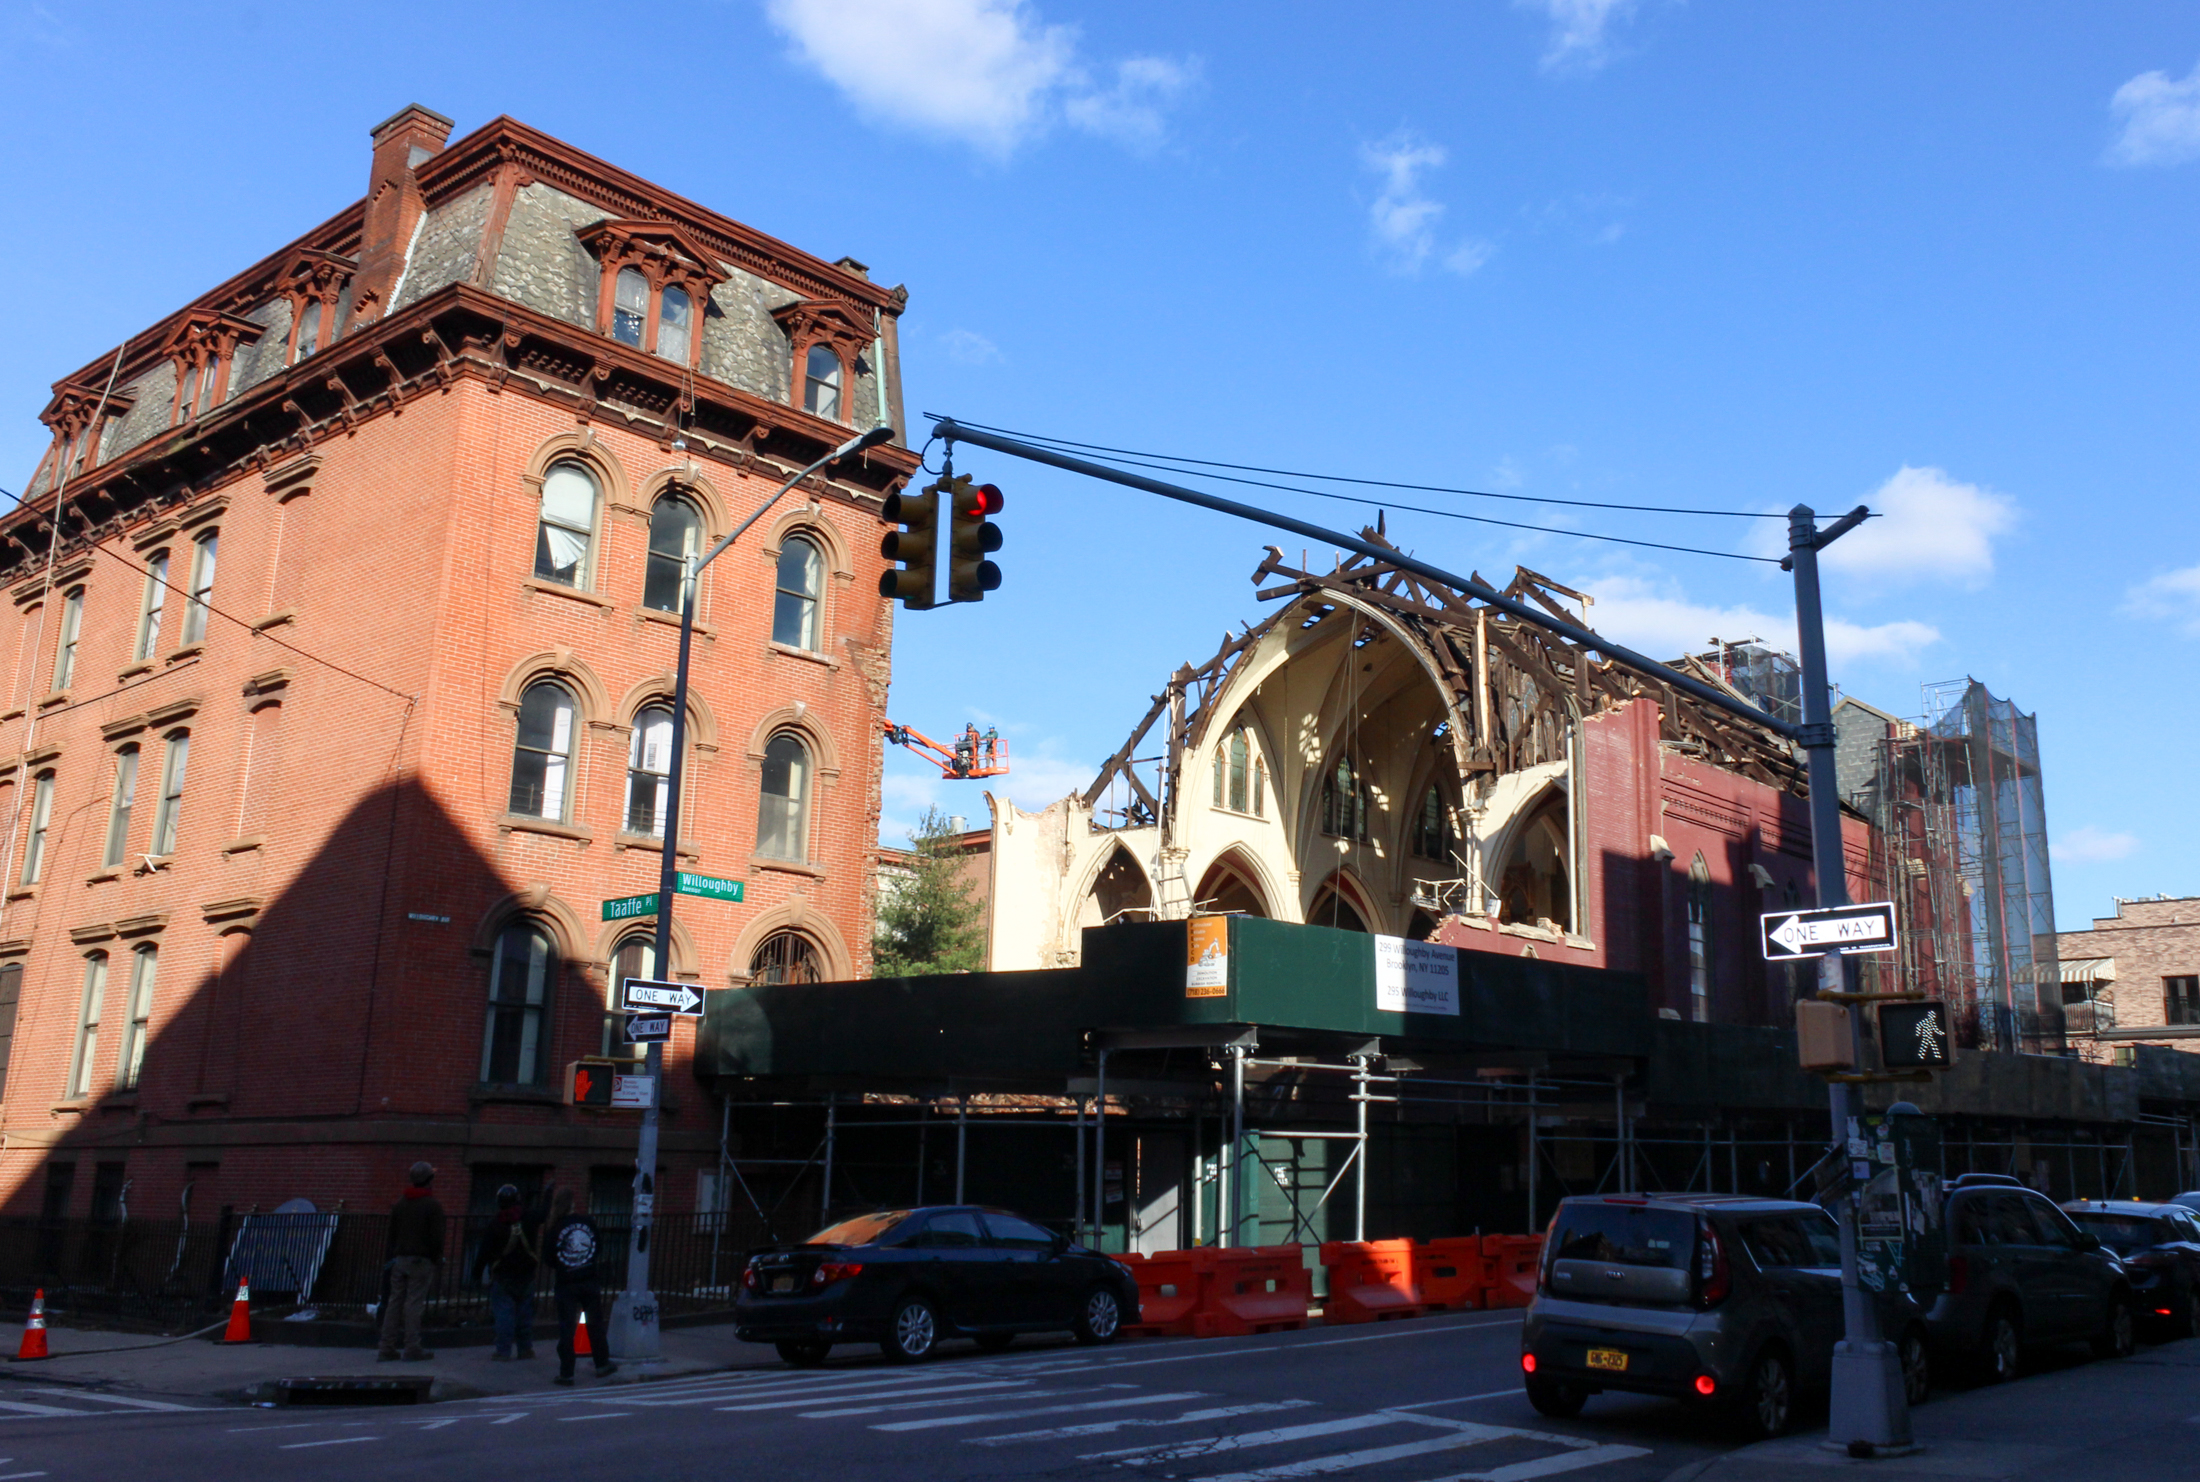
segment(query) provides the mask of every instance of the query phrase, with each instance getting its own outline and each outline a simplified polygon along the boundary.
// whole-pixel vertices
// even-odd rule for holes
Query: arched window
[[[612,332],[615,339],[639,349],[642,345],[648,313],[650,292],[648,281],[642,272],[633,268],[624,268],[616,276],[612,323]]]
[[[137,1086],[148,1041],[157,966],[157,947],[147,943],[133,950],[128,1006],[128,1016],[117,1060],[115,1086],[118,1091],[132,1090]]]
[[[819,648],[819,597],[823,562],[817,545],[800,535],[788,537],[782,544],[778,560],[773,630],[773,642],[812,652]]]
[[[1342,756],[1324,773],[1322,787],[1322,830],[1325,834],[1350,839],[1365,840],[1367,836],[1369,801],[1366,780],[1348,756]]]
[[[830,420],[841,420],[841,387],[843,368],[839,355],[827,345],[814,345],[808,350],[805,362],[805,382],[804,405],[807,411]]]
[[[621,1007],[621,985],[626,978],[656,979],[655,943],[648,935],[636,934],[623,939],[613,954],[602,1040],[602,1054],[616,1058],[639,1059],[646,1054],[646,1046],[630,1042],[625,1035],[625,1012]]]
[[[693,507],[680,498],[668,497],[658,500],[652,512],[643,604],[654,610],[677,613],[682,610],[685,579],[691,563],[700,553],[701,521]]]
[[[523,694],[518,718],[509,803],[511,814],[562,821],[567,812],[576,704],[561,684],[543,680],[530,686]]]
[[[636,714],[630,746],[625,832],[662,836],[668,804],[673,715],[668,707],[653,704]]]
[[[692,301],[687,292],[677,286],[666,286],[660,296],[658,329],[655,348],[658,355],[683,364],[688,363],[691,339]]]
[[[1215,806],[1260,816],[1264,814],[1265,777],[1263,767],[1251,744],[1247,728],[1241,725],[1233,728],[1217,749],[1215,757]]]
[[[589,563],[599,491],[596,479],[585,467],[571,461],[554,465],[544,476],[535,567],[536,578],[574,587],[586,586],[590,578]]]
[[[218,549],[218,531],[209,530],[194,539],[186,610],[180,642],[186,646],[203,642],[207,633],[212,588],[214,584]]]
[[[160,795],[157,807],[150,852],[155,856],[166,856],[174,853],[180,808],[184,787],[190,737],[188,731],[178,730],[166,738]]]
[[[1567,836],[1568,806],[1565,794],[1553,789],[1526,820],[1515,829],[1497,878],[1501,921],[1528,926],[1546,919],[1564,931],[1574,930]]]
[[[752,957],[750,965],[750,981],[752,986],[817,983],[823,980],[823,955],[807,936],[792,930],[780,930],[766,937]]]
[[[147,563],[147,577],[141,610],[141,619],[133,655],[135,662],[153,659],[158,648],[166,599],[169,564],[169,552],[161,551],[152,556]]]
[[[1712,950],[1710,920],[1711,880],[1705,856],[1698,852],[1690,866],[1686,908],[1692,1019],[1701,1022],[1709,1020],[1712,967]]]
[[[798,736],[783,731],[768,741],[763,762],[757,852],[765,857],[795,860],[805,859],[811,765],[810,752]]]
[[[560,964],[550,937],[533,924],[523,921],[509,925],[499,934],[491,960],[488,1007],[482,1056],[481,1081],[493,1084],[530,1085],[540,1083],[547,1060],[545,1038],[546,1013]]]
[[[1432,783],[1424,794],[1421,807],[1415,816],[1411,852],[1420,857],[1435,860],[1449,859],[1455,851],[1449,811],[1439,787]]]
[[[98,1045],[108,964],[107,953],[93,952],[87,956],[78,1033],[70,1067],[67,1095],[71,1100],[89,1095]]]
[[[293,363],[304,361],[318,350],[322,305],[318,299],[305,301],[297,321]]]
[[[111,799],[110,820],[102,858],[103,868],[120,867],[127,852],[141,750],[135,743],[122,747],[116,754],[115,782]]]

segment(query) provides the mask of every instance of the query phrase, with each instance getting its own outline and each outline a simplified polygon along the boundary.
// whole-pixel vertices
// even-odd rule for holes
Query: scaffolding
[[[1971,679],[1925,685],[1921,720],[1893,722],[1880,742],[1870,804],[1875,826],[1873,871],[1897,910],[1903,946],[1896,963],[1904,988],[1944,999],[1963,1047],[2036,1053],[2062,1053],[2065,1039],[2036,719]]]

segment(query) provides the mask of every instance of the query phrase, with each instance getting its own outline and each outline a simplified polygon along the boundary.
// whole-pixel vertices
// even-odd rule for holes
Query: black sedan
[[[2159,1336],[2190,1337],[2200,1316],[2200,1214],[2177,1203],[2078,1200],[2065,1203],[2062,1208],[2076,1224],[2122,1258],[2129,1275],[2137,1315]]]
[[[1121,1264],[1009,1212],[962,1206],[879,1211],[844,1220],[793,1246],[772,1246],[749,1255],[736,1302],[737,1334],[744,1341],[774,1343],[783,1359],[799,1366],[820,1363],[836,1343],[876,1341],[893,1360],[914,1361],[928,1357],[943,1337],[970,1336],[988,1350],[1004,1348],[1021,1333],[1069,1331],[1083,1344],[1109,1343],[1139,1314],[1136,1282]]]

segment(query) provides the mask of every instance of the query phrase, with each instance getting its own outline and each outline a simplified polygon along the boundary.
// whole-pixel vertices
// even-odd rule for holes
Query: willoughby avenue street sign
[[[675,893],[740,904],[744,898],[744,882],[717,878],[681,870],[675,876]]]
[[[1897,942],[1893,904],[1880,902],[1822,909],[1768,913],[1761,917],[1764,958],[1771,962],[1818,956],[1835,950],[1844,953],[1895,951]]]
[[[690,984],[632,978],[622,979],[621,1007],[630,1013],[653,1011],[700,1018],[704,999]]]

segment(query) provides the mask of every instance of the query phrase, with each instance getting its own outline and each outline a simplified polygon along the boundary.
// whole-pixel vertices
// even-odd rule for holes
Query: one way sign
[[[1894,909],[1889,901],[1822,909],[1768,913],[1761,917],[1763,956],[1767,961],[1784,961],[1819,956],[1832,951],[1847,953],[1896,951],[1897,944]]]
[[[628,977],[622,980],[622,1008],[630,1012],[650,1010],[700,1018],[704,999],[690,984]]]

